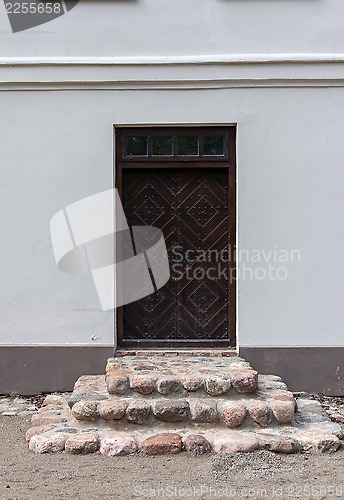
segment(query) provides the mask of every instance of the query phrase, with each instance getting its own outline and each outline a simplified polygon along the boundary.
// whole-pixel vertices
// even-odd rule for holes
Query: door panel
[[[165,238],[171,270],[171,277],[167,284],[152,295],[123,307],[119,314],[121,318],[119,326],[122,330],[120,337],[122,345],[180,346],[207,345],[214,347],[225,344],[229,345],[230,331],[234,332],[235,326],[232,322],[231,308],[236,306],[231,302],[230,285],[228,279],[228,268],[235,263],[228,263],[228,248],[231,241],[235,242],[235,236],[229,228],[235,227],[235,213],[229,213],[229,201],[234,194],[228,191],[236,187],[230,185],[228,165],[222,163],[200,168],[164,168],[163,164],[155,164],[153,169],[148,163],[142,168],[130,168],[122,170],[121,187],[124,210],[130,225],[150,225],[161,229]]]

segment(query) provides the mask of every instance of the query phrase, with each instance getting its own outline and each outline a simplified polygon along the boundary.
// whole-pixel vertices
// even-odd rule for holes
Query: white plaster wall
[[[95,0],[80,0],[79,4],[67,14],[47,24],[12,35],[3,2],[0,6],[0,56],[6,57],[65,56],[108,56],[206,54],[294,52],[344,52],[344,2],[340,0]]]
[[[92,280],[88,276],[58,272],[50,240],[50,219],[58,210],[79,199],[112,186],[112,127],[100,122],[101,118],[94,107],[96,101],[85,93],[78,96],[66,93],[33,93],[0,93],[1,123],[1,167],[0,171],[1,209],[1,235],[2,247],[0,291],[1,295],[1,343],[113,343],[112,314],[101,312]],[[90,340],[95,334],[96,340]]]
[[[113,124],[200,124],[238,123],[238,198],[239,250],[299,249],[302,261],[288,266],[287,280],[240,280],[238,288],[238,329],[240,345],[344,345],[342,306],[344,266],[343,183],[344,132],[342,125],[344,111],[343,64],[298,63],[203,66],[199,65],[137,66],[22,66],[18,61],[58,58],[67,63],[73,58],[91,58],[93,62],[105,57],[145,60],[192,56],[205,60],[227,58],[237,54],[265,54],[267,59],[283,58],[283,54],[299,54],[302,60],[327,58],[326,53],[344,53],[344,2],[340,0],[82,0],[69,14],[39,27],[12,34],[4,5],[0,3],[0,227],[1,234],[0,287],[0,344],[113,344],[113,313],[101,311],[91,276],[57,272],[50,242],[49,219],[61,208],[84,197],[112,187],[113,149]],[[145,90],[106,90],[92,81],[121,82],[118,87],[126,88],[128,81],[157,80],[174,80],[175,89]],[[192,79],[201,81],[208,77],[215,87],[237,86],[221,81],[251,79],[246,88],[217,88],[180,90]],[[281,88],[255,88],[261,79],[280,79]],[[68,82],[77,80],[86,90],[79,90]],[[46,81],[46,91],[32,89]],[[295,88],[288,88],[288,78],[297,83]]]
[[[0,150],[1,154],[0,205],[1,252],[0,271],[0,344],[113,344],[113,313],[101,311],[91,276],[57,272],[50,242],[49,220],[58,210],[72,202],[112,186],[112,142],[113,124],[238,123],[238,195],[239,249],[268,249],[276,245],[279,249],[300,249],[301,262],[288,266],[288,277],[283,281],[240,280],[238,288],[239,345],[313,345],[343,345],[344,249],[344,168],[344,131],[342,125],[344,113],[344,88],[309,88],[260,88],[199,90],[89,91],[62,91],[0,92]]]

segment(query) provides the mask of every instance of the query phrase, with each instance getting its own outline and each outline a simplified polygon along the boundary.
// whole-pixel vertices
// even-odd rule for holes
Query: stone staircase
[[[31,450],[41,453],[66,450],[72,453],[86,453],[99,451],[106,455],[124,455],[139,451],[149,454],[179,453],[183,450],[195,455],[213,451],[220,452],[252,451],[261,448],[283,453],[292,453],[304,450],[334,451],[341,446],[342,431],[339,425],[331,422],[318,402],[308,397],[296,399],[279,377],[271,375],[259,375],[247,362],[230,351],[185,352],[165,351],[152,353],[141,351],[124,353],[108,360],[105,375],[80,377],[75,384],[73,394],[66,396],[48,396],[39,412],[32,417],[32,424],[26,435]]]

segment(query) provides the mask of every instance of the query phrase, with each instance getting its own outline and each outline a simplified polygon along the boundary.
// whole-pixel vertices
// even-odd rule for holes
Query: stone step
[[[107,390],[110,394],[119,396],[130,395],[137,393],[144,397],[152,395],[172,396],[183,398],[192,393],[205,396],[222,396],[231,397],[236,393],[240,394],[255,393],[258,389],[258,373],[244,360],[237,356],[222,357],[218,356],[209,357],[173,354],[167,356],[166,351],[164,356],[141,355],[116,357],[108,359],[105,377]]]
[[[292,421],[296,407],[295,399],[279,377],[259,375],[246,361],[238,357],[202,357],[186,356],[174,356],[166,357],[145,356],[118,358],[110,358],[107,363],[105,376],[82,376],[77,381],[69,401],[74,417],[80,421],[105,420],[114,420],[125,425],[129,422],[133,424],[151,426],[158,420],[168,422],[188,422],[191,426],[200,423],[229,427],[260,425],[267,426],[272,422],[287,423]]]
[[[73,416],[79,421],[114,420],[125,425],[129,422],[133,424],[153,426],[156,420],[168,422],[188,422],[189,424],[210,423],[214,426],[224,426],[232,428],[242,425],[247,426],[258,424],[263,427],[268,426],[271,422],[282,423],[288,423],[292,421],[296,408],[296,403],[292,393],[288,391],[286,386],[279,377],[259,375],[258,378],[259,390],[254,393],[241,393],[233,390],[229,399],[229,393],[214,396],[200,390],[187,392],[184,388],[168,395],[153,391],[150,395],[143,395],[135,391],[127,391],[124,396],[108,394],[105,376],[83,376],[78,379],[69,401]]]
[[[29,444],[29,449],[37,453],[60,452],[64,450],[70,453],[88,453],[99,452],[104,455],[112,456],[127,455],[140,451],[148,455],[180,453],[184,450],[192,455],[197,455],[210,452],[221,453],[246,452],[262,449],[280,453],[294,453],[300,451],[336,451],[341,445],[342,431],[339,425],[331,422],[318,401],[299,399],[297,403],[298,409],[291,424],[285,425],[272,424],[266,429],[257,424],[255,428],[221,428],[208,424],[198,424],[196,428],[187,423],[157,422],[153,427],[143,426],[133,426],[129,421],[125,427],[116,421],[79,421],[74,417],[65,397],[52,395],[47,397],[41,409],[32,418],[32,423],[26,434],[26,439]]]
[[[279,377],[271,375],[259,375],[243,358],[220,356],[193,356],[177,354],[149,356],[145,354],[120,356],[108,360],[105,375],[80,377],[75,384],[73,393],[69,396],[47,396],[42,407],[33,417],[26,436],[31,450],[40,453],[60,451],[65,450],[72,453],[89,453],[98,451],[105,455],[124,455],[140,451],[147,454],[174,454],[185,450],[194,455],[212,451],[219,452],[252,451],[256,449],[266,449],[287,454],[310,449],[325,451],[336,451],[341,445],[342,431],[340,426],[330,421],[319,402],[306,398],[296,400]]]
[[[155,425],[156,419],[165,422],[186,422],[190,425],[199,423],[208,424],[212,426],[234,428],[240,426],[250,427],[255,426],[266,427],[274,423],[279,424],[284,424],[292,422],[296,408],[296,404],[292,395],[282,392],[268,399],[262,397],[252,398],[248,397],[231,401],[221,398],[207,398],[169,399],[165,398],[145,400],[137,398],[121,398],[100,400],[80,400],[72,405],[72,414],[77,420],[86,422],[100,420],[121,422],[125,427],[128,423],[149,426]]]

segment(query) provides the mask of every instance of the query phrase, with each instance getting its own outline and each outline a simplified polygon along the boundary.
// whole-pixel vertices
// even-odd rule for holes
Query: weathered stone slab
[[[42,407],[49,405],[55,405],[66,406],[66,400],[65,396],[58,395],[54,394],[48,394],[45,398],[42,404]]]
[[[179,422],[188,421],[190,417],[190,410],[189,403],[185,400],[174,399],[176,400],[169,400],[157,401],[153,406],[153,413],[156,418],[163,421],[168,422]]]
[[[101,441],[100,446],[100,453],[107,456],[120,456],[132,454],[138,451],[138,447],[135,439],[132,435],[125,433],[119,433],[110,433],[104,437]]]
[[[142,452],[149,455],[156,455],[177,454],[181,452],[182,448],[182,438],[180,435],[173,433],[161,433],[146,439],[142,442],[141,449]]]
[[[253,451],[258,448],[259,445],[258,440],[255,435],[246,435],[237,433],[233,430],[231,434],[225,434],[216,436],[214,442],[214,451],[218,453],[222,453],[249,452]]]
[[[41,434],[32,436],[29,443],[29,449],[37,453],[54,453],[59,452],[64,450],[66,440],[71,436],[68,434],[60,433],[56,433],[48,434]]]
[[[86,432],[81,434],[75,434],[71,436],[66,440],[65,445],[65,450],[73,454],[87,454],[96,452],[98,450],[99,446],[98,434],[95,432]]]
[[[295,419],[296,417],[297,422],[301,423],[328,422],[328,417],[326,413],[319,402],[314,400],[298,399],[298,406],[301,411],[295,414]]]
[[[257,437],[260,448],[265,449],[278,453],[290,454],[298,452],[301,450],[301,444],[295,439],[291,437],[281,436],[274,435],[270,434],[257,433]]]
[[[68,417],[66,413],[50,411],[45,411],[45,412],[34,414],[31,419],[31,421],[32,425],[36,426],[49,425],[61,423],[67,421]]]
[[[44,424],[46,425],[32,426],[26,431],[25,437],[26,441],[30,441],[31,437],[47,432],[53,429],[54,429],[55,426],[52,424]]]
[[[338,450],[341,446],[341,442],[338,437],[331,434],[322,433],[321,431],[317,432],[312,430],[310,431],[304,431],[298,435],[298,439],[305,450],[312,450],[322,452],[334,452]]]
[[[107,391],[106,394],[105,394],[95,391],[88,392],[85,391],[74,393],[69,397],[68,404],[71,409],[77,402],[86,400],[89,401],[95,401],[97,402],[108,399],[109,396]]]

